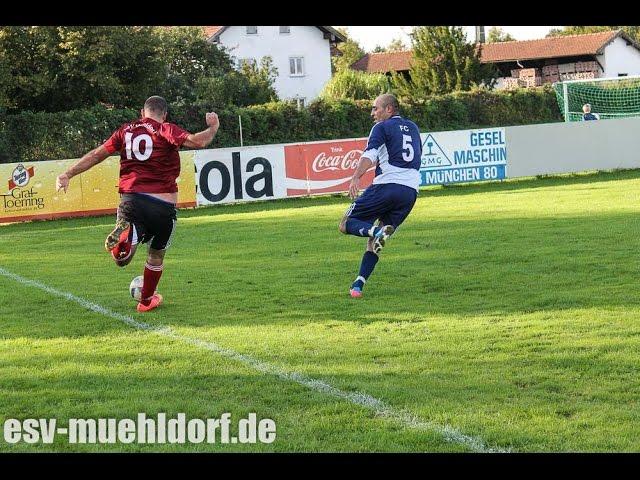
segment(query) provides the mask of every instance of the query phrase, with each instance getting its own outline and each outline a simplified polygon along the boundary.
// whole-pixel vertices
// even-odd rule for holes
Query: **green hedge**
[[[371,101],[320,101],[311,103],[307,109],[298,110],[293,103],[278,102],[255,106],[230,109],[219,112],[221,127],[211,148],[239,146],[238,115],[242,117],[243,137],[244,145],[253,145],[359,137],[367,137],[372,125],[370,115]],[[110,110],[100,105],[92,109],[57,113],[41,113],[25,112],[15,115],[0,115],[0,163],[77,158],[107,139],[113,130],[126,121],[137,118],[139,109]],[[552,88],[544,88],[496,92],[481,90],[456,93],[434,97],[423,105],[402,105],[402,114],[416,122],[422,131],[438,131],[555,122],[563,121]],[[193,132],[203,130],[206,106],[177,107],[170,110],[170,120]]]
[[[94,148],[109,137],[113,131],[123,123],[136,116],[136,110],[108,110],[103,107],[96,107],[90,110],[80,110],[57,113],[42,113],[24,112],[14,115],[0,115],[0,163],[6,163],[78,158],[88,151]]]

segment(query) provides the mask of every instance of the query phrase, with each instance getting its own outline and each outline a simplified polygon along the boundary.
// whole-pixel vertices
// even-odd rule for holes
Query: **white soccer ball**
[[[130,286],[130,294],[138,303],[141,299],[142,290],[143,286],[143,280],[144,280],[143,276],[137,276],[131,281]]]

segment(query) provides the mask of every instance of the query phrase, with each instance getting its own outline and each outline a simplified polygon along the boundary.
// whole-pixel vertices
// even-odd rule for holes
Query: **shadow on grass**
[[[427,224],[413,220],[389,243],[366,287],[364,299],[356,300],[348,297],[348,287],[357,273],[364,246],[362,240],[318,227],[302,218],[289,218],[284,230],[279,224],[262,220],[234,220],[231,228],[223,229],[217,224],[184,225],[176,232],[175,246],[165,260],[165,271],[159,289],[165,294],[166,304],[153,315],[137,315],[127,294],[129,280],[141,272],[144,255],[142,251],[126,269],[117,269],[104,253],[76,238],[74,257],[85,261],[57,264],[47,277],[42,275],[42,258],[48,254],[31,245],[12,259],[16,264],[2,265],[9,270],[144,321],[181,325],[272,325],[343,320],[367,323],[402,316],[411,322],[437,315],[477,316],[610,307],[640,308],[640,296],[636,290],[638,265],[636,257],[640,226],[636,213],[579,217],[520,219],[431,221]],[[47,294],[42,292],[35,296],[46,310]],[[55,305],[64,307],[67,301],[56,298]]]
[[[429,187],[421,189],[421,194],[431,196],[457,196],[482,193],[497,192],[507,192],[540,188],[546,188],[559,186],[586,185],[592,186],[598,183],[622,180],[629,180],[640,179],[640,169],[632,170],[616,170],[601,172],[589,172],[573,174],[549,175],[485,182],[479,182],[468,184],[457,184]]]
[[[401,317],[414,322],[437,315],[460,316],[496,315],[595,308],[640,308],[640,296],[636,290],[638,263],[635,256],[640,227],[636,213],[616,213],[574,217],[515,218],[447,220],[410,218],[385,250],[359,301],[348,297],[348,287],[356,275],[364,248],[362,239],[340,235],[335,227],[336,218],[291,216],[278,223],[269,218],[242,218],[223,223],[184,223],[176,230],[175,245],[166,257],[166,267],[160,287],[167,304],[152,315],[142,316],[146,321],[187,326],[279,325],[342,320],[366,323]],[[18,232],[28,238],[43,229],[56,233],[56,227],[78,228],[83,234],[42,237],[42,242],[12,243],[6,269],[86,298],[126,314],[137,315],[125,293],[131,277],[140,274],[145,250],[139,251],[131,266],[118,270],[101,250],[104,226],[95,226],[96,218],[14,225],[1,230]],[[591,184],[603,181],[640,178],[640,171],[626,171],[442,189],[441,194],[536,187],[543,185]],[[325,197],[206,208],[182,213],[192,217],[345,203],[345,197]],[[67,248],[73,257],[56,256],[56,262],[42,261]],[[56,271],[42,276],[43,264]]]
[[[364,248],[361,240],[317,228],[304,219],[289,219],[284,231],[276,224],[264,221],[234,221],[234,228],[223,232],[214,223],[183,229],[172,267],[164,285],[167,293],[175,292],[175,303],[168,303],[164,314],[159,313],[166,321],[186,311],[177,324],[184,325],[282,324],[340,320],[369,322],[401,316],[417,321],[434,315],[459,316],[497,315],[595,308],[640,308],[640,296],[637,290],[637,239],[640,235],[640,224],[636,213],[557,218],[430,221],[428,225],[415,220],[390,242],[367,285],[364,298],[355,301],[348,296],[349,285],[356,275]],[[202,248],[203,238],[209,243],[205,255]],[[249,232],[260,232],[258,239]]]
[[[512,447],[519,451],[637,449],[637,415],[631,403],[621,403],[618,396],[628,397],[623,382],[604,390],[607,396],[599,395],[592,382],[603,379],[599,369],[587,371],[579,364],[560,367],[542,358],[535,368],[508,357],[482,363],[459,360],[455,351],[448,352],[436,365],[422,365],[422,372],[415,372],[417,363],[407,365],[411,371],[379,372],[372,364],[368,372],[356,368],[367,364],[367,359],[355,356],[353,374],[327,372],[319,377],[342,391],[363,393],[375,396],[396,410],[407,410],[434,425],[436,429],[414,430],[344,400],[268,374],[246,372],[245,368],[208,352],[177,351],[161,346],[153,352],[148,344],[144,355],[87,353],[82,358],[76,353],[57,355],[45,359],[53,365],[64,365],[63,370],[26,363],[27,371],[10,371],[0,379],[0,388],[7,391],[0,402],[4,418],[53,418],[66,426],[68,418],[136,418],[140,412],[153,419],[161,412],[169,419],[185,412],[187,421],[194,418],[217,418],[224,412],[232,413],[232,431],[236,431],[237,421],[254,411],[259,419],[272,418],[277,424],[280,439],[272,445],[248,445],[246,450],[313,451],[345,450],[448,451],[460,450],[461,446],[447,442],[437,428],[448,424],[466,434],[479,435],[491,446]],[[227,445],[69,445],[61,435],[53,449],[76,450],[171,450],[232,449]],[[22,446],[35,451],[53,448],[41,445]],[[612,426],[626,435],[610,436]],[[569,370],[580,377],[578,381],[570,381]],[[623,380],[629,381],[634,377],[630,371]],[[606,422],[602,421],[602,411],[607,413]]]
[[[632,170],[616,170],[612,171],[530,177],[500,181],[450,185],[422,188],[419,196],[457,196],[487,192],[514,191],[527,189],[579,184],[592,185],[596,183],[623,180],[640,179],[640,169]],[[294,208],[301,208],[339,204],[348,207],[350,200],[345,193],[319,196],[291,198],[235,204],[223,204],[192,208],[181,209],[178,217],[189,218],[203,216],[212,216],[228,214],[245,213]],[[62,229],[88,228],[98,226],[107,226],[113,223],[114,215],[66,219],[35,221],[23,223],[0,224],[0,239],[3,233],[9,233],[27,228],[29,232]]]
[[[280,438],[272,445],[248,445],[238,448],[228,445],[100,445],[88,446],[67,444],[63,435],[59,436],[55,449],[74,450],[194,450],[329,451],[333,449],[348,451],[368,450],[415,451],[426,448],[436,451],[456,451],[464,448],[446,441],[437,430],[412,432],[403,425],[376,415],[370,410],[320,391],[311,390],[306,386],[260,373],[249,373],[235,362],[229,362],[209,352],[195,354],[171,351],[163,355],[147,351],[144,364],[136,358],[87,354],[85,358],[86,368],[68,371],[69,366],[79,361],[72,355],[56,355],[52,360],[66,366],[68,370],[58,371],[28,364],[29,372],[10,372],[0,380],[0,388],[9,390],[0,402],[4,418],[54,418],[65,426],[69,418],[94,419],[98,418],[135,419],[140,412],[153,419],[162,411],[169,420],[179,413],[185,413],[187,422],[193,418],[216,418],[228,411],[232,417],[232,432],[237,432],[237,421],[254,411],[259,419],[270,418],[276,422]],[[400,405],[413,399],[406,393],[415,387],[416,377],[398,375],[397,380],[403,388],[399,397],[394,398],[393,385],[385,375],[336,375],[329,380],[348,391],[374,391],[380,387],[391,400],[390,405]],[[420,397],[425,405],[435,400],[438,406],[429,408],[435,422],[465,408],[464,402],[437,402],[439,396],[450,397],[457,394],[441,386]],[[17,446],[34,451],[52,449],[44,445],[22,445]],[[417,389],[427,391],[430,380]],[[157,361],[166,362],[167,368],[162,369]],[[96,368],[102,373],[89,373]]]

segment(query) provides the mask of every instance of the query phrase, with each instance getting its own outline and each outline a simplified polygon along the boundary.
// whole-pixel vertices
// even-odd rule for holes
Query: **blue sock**
[[[373,271],[379,259],[378,255],[370,251],[366,251],[363,256],[358,277],[352,286],[358,286],[361,290],[366,281],[369,277]]]
[[[345,225],[348,234],[363,237],[371,237],[376,227],[369,223],[353,218],[348,218]],[[372,232],[371,234],[368,232]]]

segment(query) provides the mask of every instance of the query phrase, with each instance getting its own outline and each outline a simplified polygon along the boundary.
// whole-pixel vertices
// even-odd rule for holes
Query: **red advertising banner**
[[[348,191],[348,186],[366,144],[366,139],[356,139],[354,140],[342,140],[289,145],[285,145],[285,163],[287,196],[307,195]],[[374,176],[373,166],[362,178],[361,186],[362,190],[372,183]]]

